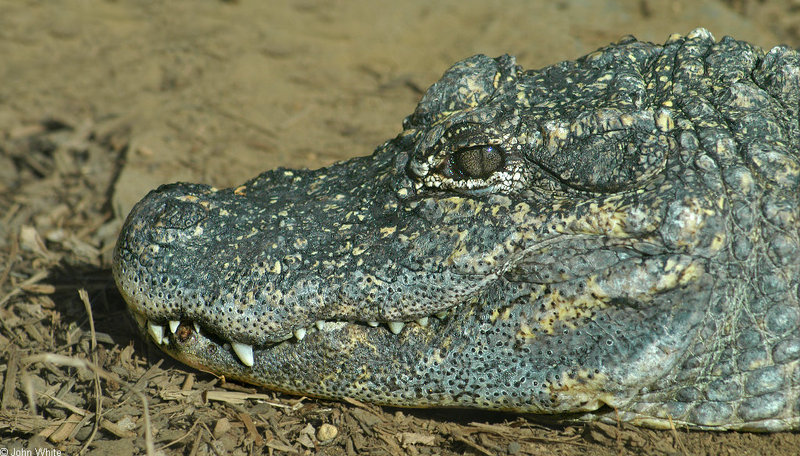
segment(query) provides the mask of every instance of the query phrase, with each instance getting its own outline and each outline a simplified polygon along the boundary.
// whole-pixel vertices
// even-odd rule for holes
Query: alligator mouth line
[[[254,345],[223,339],[203,327],[196,321],[184,320],[170,320],[165,324],[150,320],[143,314],[131,309],[132,314],[140,328],[144,329],[156,345],[168,345],[170,337],[174,337],[181,341],[185,341],[194,332],[212,340],[216,339],[220,341],[220,345],[231,350],[244,366],[251,367],[255,364]],[[374,328],[383,327],[395,335],[399,335],[407,325],[415,324],[419,327],[428,328],[431,324],[431,319],[442,320],[448,317],[450,310],[444,310],[430,316],[421,317],[410,321],[394,321],[380,322],[375,320],[365,321],[325,320],[317,320],[312,325],[295,329],[279,340],[268,346],[272,347],[285,342],[300,342],[308,335],[317,332],[338,330],[349,324]]]

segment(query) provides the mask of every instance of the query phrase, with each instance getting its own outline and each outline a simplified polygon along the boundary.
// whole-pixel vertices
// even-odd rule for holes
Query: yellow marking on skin
[[[571,213],[562,220],[566,226],[571,228],[573,232],[577,233],[610,235],[619,238],[626,238],[630,236],[626,229],[629,213],[617,205],[621,203],[618,198],[606,200],[601,207],[595,201],[589,205],[587,213],[580,219]]]
[[[496,89],[499,87],[500,83],[501,73],[499,72],[494,75],[492,84],[495,89]]]
[[[234,194],[240,196],[245,196],[246,194],[246,186],[243,185],[238,187],[234,190]]]
[[[380,229],[380,233],[382,237],[386,237],[392,235],[396,230],[396,226],[392,226],[390,227],[385,227]]]
[[[229,212],[225,209],[221,209],[219,213],[220,216],[226,216],[230,215]]]
[[[662,111],[658,113],[655,122],[658,129],[662,132],[668,132],[674,129],[674,122],[671,116],[667,113]]]
[[[526,217],[530,212],[530,206],[526,203],[517,203],[512,210],[512,220],[515,224],[519,225],[523,224]]]
[[[203,234],[204,230],[202,226],[201,225],[197,225],[194,230],[193,233],[194,236],[200,236]]]
[[[343,231],[348,230],[352,228],[352,224],[344,224],[339,227],[339,231]]]
[[[357,246],[352,250],[352,254],[355,256],[359,256],[360,255],[365,251],[366,251],[366,246],[362,244]]]
[[[725,245],[726,237],[724,233],[717,233],[712,240],[709,248],[713,251],[718,251],[722,249]]]
[[[551,383],[549,389],[552,395],[557,396],[558,403],[569,404],[570,411],[592,411],[597,409],[606,404],[614,406],[616,400],[613,394],[605,392],[608,379],[603,373],[594,373],[592,370],[582,369],[578,371],[576,376],[571,376],[566,370],[560,374],[561,380],[557,383]]]
[[[696,263],[691,263],[683,271],[679,280],[679,284],[683,286],[689,283],[697,280],[704,272],[704,270],[702,266]]]
[[[269,269],[269,273],[270,272],[277,275],[280,274],[282,269],[280,261],[277,261],[277,259],[272,268]]]
[[[585,292],[575,296],[563,296],[557,288],[548,295],[544,296],[546,309],[538,319],[538,323],[541,330],[548,334],[553,334],[555,329],[555,323],[559,322],[567,327],[576,328],[577,319],[594,316],[596,310],[608,308],[608,295],[597,282],[597,275],[592,275],[585,280]]]
[[[176,199],[180,201],[189,202],[194,202],[198,200],[198,199],[196,196],[192,195],[185,195],[177,198]]]
[[[535,339],[537,336],[533,330],[526,322],[521,323],[519,330],[516,333],[516,337],[520,339]]]
[[[447,265],[452,265],[456,263],[456,260],[460,259],[463,256],[469,255],[469,249],[470,251],[469,243],[464,241],[469,233],[465,230],[458,230],[453,234],[457,234],[457,238],[455,241],[454,247],[452,252],[445,261]],[[488,259],[485,260],[488,262]]]
[[[494,309],[490,317],[490,321],[493,323],[499,319],[504,321],[509,319],[511,314],[511,307],[505,307],[501,313],[498,309]]]
[[[527,92],[521,91],[519,93],[518,91],[516,98],[517,102],[522,104],[525,108],[530,106],[530,99],[526,93]]]
[[[653,293],[663,290],[670,289],[674,288],[678,282],[678,273],[668,273],[660,276],[659,280],[656,285],[652,287],[650,291]]]
[[[665,268],[666,274],[661,275],[658,282],[651,288],[650,292],[655,293],[686,285],[698,279],[704,271],[702,267],[696,263],[692,263],[685,265],[673,262],[672,264],[669,259]]]
[[[623,126],[627,127],[631,127],[635,122],[635,118],[631,115],[626,113],[620,116],[619,119]]]

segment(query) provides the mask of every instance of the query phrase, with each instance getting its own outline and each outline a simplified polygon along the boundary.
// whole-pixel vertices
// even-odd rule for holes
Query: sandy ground
[[[529,417],[443,410],[411,411],[294,398],[228,383],[173,362],[136,334],[110,276],[110,254],[122,217],[144,193],[162,183],[183,180],[230,187],[272,167],[318,167],[347,157],[369,154],[375,146],[399,133],[402,118],[411,113],[422,92],[453,62],[476,53],[515,55],[527,69],[578,57],[627,34],[661,43],[670,34],[704,26],[718,36],[731,35],[767,47],[782,43],[800,47],[800,3],[796,1],[500,1],[410,1],[391,3],[368,1],[72,1],[67,8],[58,2],[0,0],[0,386],[0,449],[60,449],[66,454],[144,454],[149,441],[155,454],[531,454],[535,455],[620,454],[798,454],[800,435],[792,433],[768,435],[658,431],[600,425],[541,425]]]

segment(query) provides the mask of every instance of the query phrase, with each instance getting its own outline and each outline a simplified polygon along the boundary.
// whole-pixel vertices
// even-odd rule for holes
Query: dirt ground
[[[0,456],[21,449],[60,449],[62,453],[200,455],[246,454],[571,455],[675,454],[680,455],[797,455],[800,433],[770,435],[651,430],[595,424],[541,424],[531,417],[446,410],[403,410],[292,397],[225,382],[172,361],[135,332],[110,274],[111,251],[122,219],[137,199],[159,184],[180,180],[231,186],[273,166],[318,167],[347,157],[369,154],[375,146],[399,133],[402,118],[411,113],[422,92],[453,62],[476,53],[516,55],[524,67],[533,68],[580,56],[627,34],[662,43],[669,34],[704,26],[718,36],[731,35],[767,47],[782,43],[800,48],[800,1],[557,1],[549,2],[456,0],[395,2],[312,0],[274,2],[190,0],[163,2],[139,0],[57,2],[0,0]]]

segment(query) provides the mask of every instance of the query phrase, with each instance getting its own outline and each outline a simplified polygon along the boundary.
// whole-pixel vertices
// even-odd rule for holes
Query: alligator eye
[[[450,158],[452,167],[455,172],[467,178],[485,179],[504,166],[505,159],[503,150],[499,146],[493,145],[482,145],[478,146],[462,149],[455,152]]]

